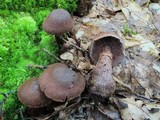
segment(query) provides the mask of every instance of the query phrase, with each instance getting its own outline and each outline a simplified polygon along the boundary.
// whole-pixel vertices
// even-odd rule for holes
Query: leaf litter
[[[121,63],[113,68],[113,77],[116,82],[116,90],[114,95],[109,98],[99,100],[93,99],[86,85],[86,89],[82,95],[78,98],[74,100],[66,102],[65,104],[59,107],[55,107],[54,112],[50,114],[45,117],[43,115],[43,119],[48,119],[81,120],[96,120],[100,119],[109,120],[109,119],[114,120],[159,120],[160,118],[160,50],[160,41],[159,37],[160,33],[159,28],[160,30],[160,3],[151,3],[150,0],[138,0],[134,1],[128,0],[92,0],[92,7],[87,15],[80,17],[74,16],[74,20],[77,22],[72,32],[73,35],[68,35],[65,41],[69,46],[65,52],[60,55],[61,60],[67,62],[69,66],[74,66],[74,68],[83,74],[86,78],[88,80],[90,73],[94,67],[94,65],[90,59],[89,54],[89,47],[91,43],[92,39],[100,33],[105,32],[113,32],[117,34],[123,38],[124,42],[125,52],[125,56]]]

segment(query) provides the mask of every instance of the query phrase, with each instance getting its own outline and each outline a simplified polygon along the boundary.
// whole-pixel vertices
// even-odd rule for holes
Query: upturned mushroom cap
[[[95,65],[98,62],[99,56],[102,51],[103,51],[105,46],[107,45],[111,50],[113,57],[112,66],[114,66],[118,64],[123,58],[124,57],[123,50],[124,50],[123,43],[122,39],[117,35],[112,33],[102,33],[100,34],[93,39],[90,47],[90,56]]]
[[[54,101],[61,102],[65,102],[65,100],[71,100],[75,98],[80,95],[83,91],[85,87],[85,80],[83,76],[70,69],[67,65],[60,63],[56,63],[54,64],[48,66],[48,67],[42,74],[39,78],[40,86],[41,90],[44,91],[45,95],[50,98],[54,100]]]
[[[19,88],[18,89],[18,98],[21,102],[27,106],[32,108],[36,108],[43,107],[49,104],[49,102],[50,104],[52,100],[46,97],[45,95],[40,89],[38,81],[38,78],[34,78],[30,79],[21,84]]]
[[[42,25],[44,30],[49,33],[52,34],[58,35],[66,32],[70,32],[74,25],[74,22],[69,12],[63,9],[55,9],[57,10],[53,10],[45,20],[43,23],[43,25]]]

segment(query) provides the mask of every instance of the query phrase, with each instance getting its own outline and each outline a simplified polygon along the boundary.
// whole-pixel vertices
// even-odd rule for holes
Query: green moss
[[[4,16],[0,13],[0,25],[1,29],[0,36],[0,63],[1,61],[0,68],[0,84],[1,82],[0,91],[2,93],[7,93],[13,90],[17,90],[17,87],[24,81],[29,78],[37,76],[42,72],[41,70],[28,68],[27,65],[31,64],[42,65],[47,65],[52,63],[56,61],[53,59],[48,55],[42,51],[42,47],[43,48],[49,49],[54,55],[57,48],[54,41],[54,37],[49,35],[42,30],[40,26],[37,26],[37,22],[36,21],[32,15],[28,13],[18,13],[11,11],[10,11],[8,15]],[[8,97],[7,100],[4,105],[5,114],[5,119],[8,120],[18,115],[19,102],[17,99],[16,93]],[[45,16],[45,15],[40,19],[43,20]],[[3,98],[1,95],[0,100],[0,102]],[[38,24],[40,25],[42,22],[41,20]],[[7,13],[6,11],[3,12]],[[47,11],[46,16],[48,13]]]
[[[41,65],[47,65],[55,62],[54,58],[42,51],[43,48],[46,48],[54,54],[57,50],[57,46],[55,44],[55,40],[54,36],[49,35],[42,30],[42,23],[47,15],[54,9],[59,8],[63,8],[67,10],[72,14],[76,10],[77,6],[77,0],[40,0],[36,1],[32,0],[4,0],[0,2],[0,47],[0,93],[9,93],[11,91],[16,90],[21,83],[30,78],[38,76],[42,73],[42,70],[36,68],[32,68],[26,67],[30,64]],[[14,92],[5,98],[2,94],[0,94],[0,102],[6,98],[5,104],[0,104],[1,109],[3,106],[5,120],[9,120],[13,119],[15,120],[19,120],[19,108],[22,108],[23,105],[18,101],[16,92]]]
[[[18,11],[22,11],[34,13],[36,11],[48,9],[50,9],[50,10],[54,8],[54,9],[59,8],[63,8],[67,10],[72,13],[76,10],[77,6],[76,4],[78,0],[37,0],[39,1],[31,0],[2,0],[4,1],[0,1],[0,9],[1,9],[5,10],[3,9]]]
[[[52,10],[48,9],[44,9],[44,10],[37,11],[36,13],[31,13],[34,15],[32,15],[34,18],[36,22],[38,27],[41,27],[41,25],[43,22],[45,18],[50,12]]]
[[[128,24],[125,24],[123,27],[123,31],[121,32],[125,35],[130,35],[128,36],[133,35],[139,34],[138,33],[134,31],[134,30],[130,28]]]
[[[77,7],[77,4],[78,0],[55,0],[56,2],[57,7],[59,8],[63,8],[67,10],[72,13],[75,11],[76,11]]]
[[[30,16],[23,16],[25,17],[20,17],[20,18],[16,20],[15,25],[14,23],[15,27],[13,28],[17,28],[15,30],[20,32],[24,32],[24,31],[28,34],[34,34],[37,29],[36,23],[34,19]]]

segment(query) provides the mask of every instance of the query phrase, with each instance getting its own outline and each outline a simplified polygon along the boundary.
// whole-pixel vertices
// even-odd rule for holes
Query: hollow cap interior
[[[98,62],[99,56],[105,46],[109,46],[109,48],[110,48],[113,55],[113,59],[112,64],[114,66],[118,64],[118,63],[123,59],[124,55],[123,49],[124,51],[123,41],[119,36],[113,33],[101,33],[98,35],[92,40],[90,48],[90,56],[92,60],[94,63],[95,65]]]

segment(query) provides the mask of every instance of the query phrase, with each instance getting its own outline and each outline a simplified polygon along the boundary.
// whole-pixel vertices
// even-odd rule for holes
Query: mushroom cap
[[[42,24],[44,30],[49,33],[52,34],[58,35],[63,33],[71,31],[71,29],[72,29],[74,25],[74,21],[71,16],[69,12],[63,9],[55,9],[57,10],[53,10],[45,20],[44,19],[43,26]]]
[[[65,100],[71,100],[75,98],[80,95],[83,91],[85,87],[85,80],[83,76],[81,74],[77,73],[69,68],[67,65],[60,63],[54,63],[56,64],[49,65],[47,69],[45,69],[45,70],[39,78],[40,87],[43,92],[44,92],[46,96],[54,100],[54,101],[61,102],[65,102]]]
[[[29,107],[33,108],[37,108],[46,106],[50,103],[51,103],[52,100],[46,97],[45,95],[40,89],[38,81],[38,78],[32,78],[28,80],[27,80],[19,86],[18,91],[18,99],[24,104]]]
[[[94,63],[95,65],[98,61],[100,53],[104,50],[104,48],[106,45],[109,46],[109,47],[111,50],[113,56],[112,65],[113,66],[117,65],[117,64],[123,59],[124,55],[123,49],[124,51],[123,41],[119,36],[113,33],[101,33],[93,39],[91,43],[90,50],[90,56],[92,60]]]

